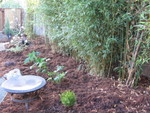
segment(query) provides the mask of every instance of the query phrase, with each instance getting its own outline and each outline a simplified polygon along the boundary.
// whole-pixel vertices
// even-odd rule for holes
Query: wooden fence
[[[7,20],[9,21],[10,25],[11,28],[15,28],[19,26],[22,26],[22,17],[23,19],[22,9],[20,8],[10,9],[12,8],[0,8],[0,31],[2,31]]]
[[[3,28],[4,22],[4,10],[2,9],[0,9],[0,32]]]

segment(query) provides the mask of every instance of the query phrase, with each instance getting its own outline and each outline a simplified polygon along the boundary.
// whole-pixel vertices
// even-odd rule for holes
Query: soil
[[[23,51],[19,53],[7,52],[3,52],[5,51],[0,52],[0,77],[7,73],[11,70],[15,68],[19,68],[23,75],[35,75],[45,77],[43,78],[48,79],[48,75],[38,72],[34,69],[28,68],[33,64],[31,63],[25,64],[23,63],[28,53],[32,52],[33,50],[42,53],[39,57],[45,57],[50,59],[48,62],[49,71],[53,71],[56,70],[56,66],[59,65],[66,66],[63,70],[64,72],[67,71],[67,74],[60,84],[55,83],[48,80],[46,86],[38,91],[40,98],[29,103],[28,113],[150,113],[150,88],[145,88],[150,85],[148,81],[146,84],[146,87],[143,87],[142,82],[140,82],[140,87],[136,88],[130,88],[126,86],[120,82],[109,78],[101,78],[94,76],[90,75],[83,70],[78,70],[82,63],[75,60],[74,58],[57,53],[53,53],[50,48],[47,48],[44,43],[41,39],[33,41],[31,45]],[[24,103],[18,103],[12,102],[10,98],[10,94],[8,94],[4,100],[0,105],[0,113],[27,113]],[[76,104],[72,107],[65,107],[60,101],[59,94],[67,90],[74,91],[77,96],[77,100]],[[13,62],[13,65],[5,65],[9,62]]]

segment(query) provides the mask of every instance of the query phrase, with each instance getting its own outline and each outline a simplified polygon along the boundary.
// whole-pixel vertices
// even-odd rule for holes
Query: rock
[[[4,66],[7,67],[16,65],[15,62],[9,61],[5,63]]]
[[[4,43],[0,43],[0,51],[4,51],[5,49]]]
[[[0,103],[1,105],[1,103],[4,99],[6,96],[7,92],[5,91],[0,87]],[[0,85],[1,87],[1,85],[5,80],[5,79],[0,77]]]
[[[20,69],[14,69],[10,71],[3,76],[5,78],[8,80],[11,78],[22,76]]]
[[[8,38],[7,35],[5,35],[0,32],[0,42],[6,42],[10,40]]]

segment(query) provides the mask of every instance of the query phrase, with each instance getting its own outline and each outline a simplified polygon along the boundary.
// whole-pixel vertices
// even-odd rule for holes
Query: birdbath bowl
[[[22,94],[34,92],[40,89],[45,86],[46,82],[47,81],[43,78],[39,76],[29,75],[23,75],[25,76],[20,76],[11,78],[2,83],[1,87],[7,92],[11,94],[11,97],[12,101],[20,103],[25,103],[26,108],[28,109],[28,103],[34,100],[36,100],[34,99],[38,97],[29,98],[20,100],[21,99],[17,99],[13,97],[13,94]]]
[[[27,75],[23,76],[15,77],[5,81],[1,86],[6,92],[13,93],[27,93],[35,91],[43,87],[46,83],[45,79],[39,76],[30,75]]]

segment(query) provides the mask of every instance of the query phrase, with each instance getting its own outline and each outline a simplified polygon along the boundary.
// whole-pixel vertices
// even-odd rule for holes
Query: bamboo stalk
[[[131,80],[132,79],[135,69],[135,62],[137,57],[138,51],[140,47],[140,45],[142,41],[143,35],[143,30],[141,34],[140,36],[140,32],[141,31],[138,31],[136,39],[137,38],[138,40],[139,35],[140,37],[138,44],[136,47],[135,51],[132,53],[134,53],[132,57],[131,65],[132,66],[128,68],[128,74],[129,74],[128,78],[126,82],[126,85],[133,85],[134,81],[132,83]]]

